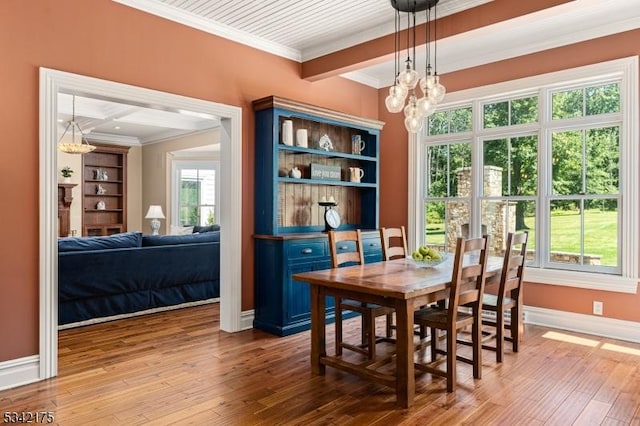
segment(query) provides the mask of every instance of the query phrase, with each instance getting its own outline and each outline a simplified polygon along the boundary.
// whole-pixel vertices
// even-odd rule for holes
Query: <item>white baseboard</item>
[[[531,324],[577,332],[637,343],[640,343],[640,323],[591,315],[568,312],[528,306],[524,306],[524,323]]]
[[[0,362],[0,391],[7,389],[32,383],[40,380],[39,369],[40,371],[40,360],[38,354],[26,357],[2,362]]]
[[[255,310],[248,310],[246,311],[242,311],[241,314],[241,330],[245,330],[253,328],[253,322],[255,314]]]

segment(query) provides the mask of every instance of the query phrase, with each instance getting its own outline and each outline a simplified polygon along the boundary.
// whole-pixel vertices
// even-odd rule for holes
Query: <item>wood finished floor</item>
[[[504,364],[496,365],[494,352],[483,351],[483,379],[473,380],[470,365],[458,364],[458,390],[453,394],[446,394],[444,379],[423,375],[416,380],[417,395],[412,409],[398,409],[392,389],[328,368],[325,377],[311,376],[309,362],[309,331],[282,338],[255,330],[231,334],[219,331],[219,306],[214,304],[61,331],[59,338],[59,377],[50,380],[0,392],[1,411],[52,411],[59,425],[164,425],[185,424],[208,425],[418,425],[487,424],[562,425],[581,424],[640,425],[640,345],[528,325],[525,330],[525,341],[519,354],[506,351]],[[346,332],[356,337],[358,318],[347,322]],[[328,340],[332,343],[334,327],[329,327]]]

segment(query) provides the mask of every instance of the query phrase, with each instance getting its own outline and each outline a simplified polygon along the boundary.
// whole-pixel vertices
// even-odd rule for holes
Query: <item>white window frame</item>
[[[219,223],[220,201],[220,162],[215,160],[172,160],[171,185],[171,218],[172,226],[180,226],[179,217],[179,171],[183,169],[200,169],[215,170],[215,205],[214,210],[216,219],[216,223]]]
[[[620,224],[620,249],[621,275],[616,275],[531,267],[526,269],[524,281],[546,284],[625,293],[636,293],[638,286],[638,232],[640,228],[640,218],[638,201],[639,187],[638,155],[640,151],[638,145],[638,56],[626,58],[481,87],[449,93],[440,108],[445,109],[456,108],[472,104],[474,109],[472,158],[478,158],[481,141],[475,129],[481,129],[482,123],[478,122],[481,115],[475,112],[482,104],[494,99],[506,99],[541,91],[539,108],[540,114],[546,113],[550,107],[549,93],[555,88],[610,79],[620,79],[620,107],[622,115],[620,157],[620,191],[622,198],[622,220]],[[422,244],[424,232],[423,182],[425,174],[423,156],[425,139],[424,135],[409,135],[408,165],[409,211],[408,225],[411,231],[408,236],[410,247]],[[472,177],[472,188],[477,189],[482,179],[480,171],[476,170]],[[479,212],[479,199],[475,196],[471,207],[474,212]],[[549,205],[545,196],[539,208]],[[543,224],[538,223],[537,227],[543,235]],[[547,128],[543,126],[540,132],[548,132]],[[546,155],[542,148],[538,155]],[[477,222],[479,213],[474,213]],[[464,135],[451,135],[460,138]]]

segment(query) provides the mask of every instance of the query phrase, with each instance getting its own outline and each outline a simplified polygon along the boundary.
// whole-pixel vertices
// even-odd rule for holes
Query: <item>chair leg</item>
[[[393,315],[394,314],[390,313],[386,315],[386,336],[387,338],[391,338],[393,334],[392,330],[394,322],[393,321]]]
[[[474,320],[472,328],[472,338],[473,360],[473,374],[474,378],[479,379],[481,378],[482,370],[482,327],[481,308],[474,308]]]
[[[446,374],[447,388],[447,392],[451,392],[455,391],[456,385],[456,362],[457,332],[455,328],[451,330],[447,330],[447,336],[446,340],[447,348],[447,358],[446,362],[447,368]]]
[[[513,352],[518,352],[519,346],[519,342],[522,337],[523,329],[522,317],[521,306],[517,303],[511,310],[511,330],[512,344]]]
[[[505,341],[504,332],[504,311],[499,307],[496,312],[496,362],[500,363],[503,361],[504,347],[504,339]]]
[[[368,350],[368,359],[375,359],[376,333],[376,323],[375,325],[376,317],[370,312],[365,313],[367,314],[363,314],[363,318],[366,322],[366,329],[365,331]]]
[[[335,341],[335,352],[337,356],[342,354],[342,309],[340,308],[341,302],[341,298],[335,296],[335,328],[336,332]]]
[[[431,361],[435,361],[437,358],[437,351],[438,343],[439,337],[438,339],[437,329],[433,328],[430,329],[431,357]],[[422,335],[422,331],[421,329],[421,333]]]

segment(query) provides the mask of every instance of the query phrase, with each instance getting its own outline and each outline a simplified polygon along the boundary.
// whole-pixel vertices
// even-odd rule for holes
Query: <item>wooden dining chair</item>
[[[382,251],[382,257],[383,261],[386,261],[399,258],[405,258],[408,254],[405,229],[404,225],[399,227],[389,228],[383,227],[379,229],[380,234]],[[387,315],[386,328],[386,334],[388,338],[391,338],[393,334],[393,329],[395,329],[393,314],[392,312]]]
[[[336,297],[335,304],[335,320],[336,336],[335,341],[336,355],[341,355],[344,348],[366,355],[370,360],[375,358],[375,346],[379,341],[388,340],[388,337],[377,337],[375,323],[378,316],[391,314],[394,309],[370,303]],[[350,230],[346,231],[329,231],[328,235],[332,269],[345,265],[358,264],[364,264],[364,257],[360,230]],[[361,344],[353,344],[343,341],[342,328],[342,310],[354,311],[360,313],[362,321],[361,330]],[[353,246],[356,250],[348,250]]]
[[[475,378],[481,378],[481,305],[484,289],[487,258],[487,250],[489,237],[485,235],[481,238],[470,239],[458,238],[456,244],[452,276],[446,304],[441,304],[422,308],[414,313],[414,322],[420,326],[421,343],[418,349],[422,349],[430,342],[431,358],[429,363],[416,363],[415,367],[420,370],[445,377],[446,381],[447,392],[453,392],[456,387],[456,360],[473,364],[473,374]],[[458,331],[472,325],[472,339],[473,345],[472,358],[467,358],[457,355],[457,339]],[[440,336],[438,330],[445,331],[446,350],[439,348]],[[461,305],[467,305],[472,307],[471,313],[458,310]],[[426,328],[430,328],[430,339],[426,340]],[[446,361],[446,370],[441,370],[438,366]],[[438,355],[445,355],[445,358],[438,358]]]
[[[499,284],[497,294],[483,294],[482,310],[495,312],[496,320],[484,318],[482,324],[493,328],[494,332],[483,330],[483,342],[495,340],[495,346],[483,343],[483,348],[492,350],[496,352],[496,362],[502,362],[504,350],[504,340],[511,341],[513,352],[518,352],[519,342],[522,338],[522,286],[523,276],[526,260],[526,252],[529,233],[525,231],[520,233],[509,233],[507,238],[502,269],[499,276]],[[505,335],[505,311],[510,311],[509,337]]]

